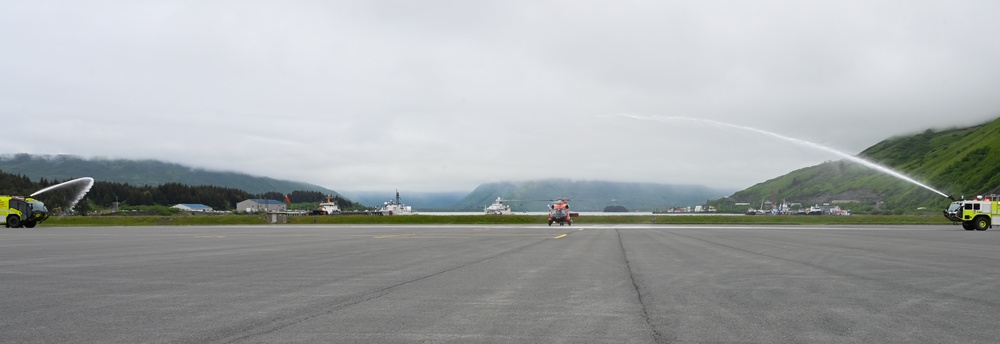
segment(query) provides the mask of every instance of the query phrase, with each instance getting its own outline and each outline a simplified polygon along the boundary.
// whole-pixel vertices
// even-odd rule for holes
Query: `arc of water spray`
[[[28,197],[32,197],[54,189],[73,186],[74,187],[79,187],[78,192],[71,201],[67,209],[72,209],[86,194],[92,187],[94,183],[94,179],[90,177],[83,177],[47,187],[33,193]]]
[[[949,195],[930,187],[896,171],[889,168],[861,158],[842,152],[832,148],[801,139],[790,137],[767,131],[755,128],[737,125],[713,120],[674,116],[660,117],[641,116],[626,114],[621,114],[618,116],[639,120],[644,120],[664,122],[681,121],[685,121],[700,122],[717,126],[750,131],[775,138],[802,146],[817,149],[834,154],[848,160],[922,187],[945,197],[950,197]]]

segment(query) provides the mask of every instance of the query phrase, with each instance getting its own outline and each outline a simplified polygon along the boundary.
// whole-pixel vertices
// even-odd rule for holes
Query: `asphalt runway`
[[[1000,229],[967,232],[956,226],[649,226],[585,225],[581,219],[576,226],[293,226],[125,227],[0,229],[0,343],[664,343],[1000,343],[996,315],[1000,313]]]

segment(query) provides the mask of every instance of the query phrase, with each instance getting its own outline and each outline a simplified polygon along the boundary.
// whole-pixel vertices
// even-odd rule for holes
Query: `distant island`
[[[629,210],[623,206],[617,205],[609,205],[604,208],[603,212],[629,212]]]

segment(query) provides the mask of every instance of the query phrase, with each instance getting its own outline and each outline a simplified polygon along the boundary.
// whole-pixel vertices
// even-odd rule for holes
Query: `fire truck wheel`
[[[990,226],[990,223],[988,218],[984,216],[980,216],[980,217],[975,218],[973,222],[976,230],[983,231],[987,230]]]
[[[13,215],[7,217],[7,226],[10,228],[19,228],[21,225],[20,220],[17,216]]]

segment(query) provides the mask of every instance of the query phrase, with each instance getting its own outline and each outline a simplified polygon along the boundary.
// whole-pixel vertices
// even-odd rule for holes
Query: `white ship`
[[[318,206],[313,213],[321,215],[329,215],[340,214],[341,211],[337,203],[333,202],[328,195],[326,202],[321,202]]]
[[[494,203],[483,208],[486,215],[497,215],[514,214],[509,205],[504,204],[499,196]]]
[[[382,215],[413,215],[417,213],[413,212],[411,206],[405,205],[400,202],[400,196],[398,190],[396,191],[396,199],[387,201],[380,207],[376,210]]]

